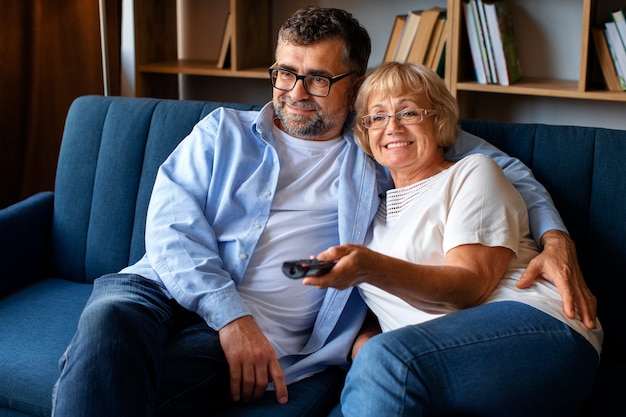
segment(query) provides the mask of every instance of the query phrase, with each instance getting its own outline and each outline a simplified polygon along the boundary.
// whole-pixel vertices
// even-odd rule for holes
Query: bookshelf
[[[204,24],[217,28],[219,34],[211,42],[220,42],[222,34],[220,28],[224,27],[229,11],[234,18],[234,28],[230,44],[230,50],[224,68],[217,68],[217,54],[215,59],[179,59],[178,48],[178,38],[179,32],[177,0],[134,0],[136,91],[136,96],[144,97],[179,98],[179,75],[210,77],[268,79],[267,69],[271,64],[273,54],[272,45],[274,35],[271,31],[271,0],[227,0],[225,12],[217,1],[205,2],[205,6],[214,7],[216,12],[213,21]]]
[[[577,108],[602,108],[601,102],[612,107],[617,102],[626,107],[626,93],[607,91],[598,79],[599,69],[590,29],[608,18],[609,10],[626,6],[625,0],[557,0],[558,6],[550,5],[550,25],[576,27],[576,35],[554,40],[556,45],[540,45],[545,54],[539,60],[554,54],[556,60],[561,59],[558,50],[562,48],[579,51],[576,62],[567,64],[578,69],[573,76],[563,77],[558,70],[537,76],[527,69],[529,64],[522,53],[520,57],[523,74],[521,80],[509,86],[478,84],[475,80],[460,0],[417,1],[413,0],[382,7],[378,3],[341,1],[337,2],[323,1],[318,2],[321,7],[341,7],[353,13],[370,31],[374,48],[370,66],[377,66],[381,61],[394,18],[397,14],[436,6],[447,7],[447,17],[450,21],[450,35],[446,52],[445,80],[448,88],[458,98],[464,117],[472,117],[477,106],[484,112],[485,102],[493,99],[504,100],[515,97],[520,101],[547,99],[550,103],[559,98],[559,103],[576,103]],[[307,2],[272,0],[226,0],[214,1],[192,0],[198,5],[224,4],[223,10],[202,23],[216,28],[216,36],[194,36],[218,50],[221,40],[221,35],[228,10],[237,16],[237,29],[232,42],[230,68],[217,69],[217,51],[214,59],[179,59],[177,0],[134,0],[136,75],[135,81],[136,95],[172,98],[181,98],[180,76],[190,76],[197,98],[203,98],[202,87],[209,84],[212,91],[226,85],[252,90],[255,86],[269,100],[271,92],[267,87],[267,67],[271,65],[277,25],[296,8],[302,7]],[[536,23],[537,15],[547,14],[538,9],[529,14],[528,8],[542,9],[541,1],[510,0],[514,12],[532,21],[532,25],[514,24],[516,39],[523,45],[531,35],[541,43],[552,43],[552,35],[541,27],[546,21]],[[558,13],[551,14],[560,7],[575,11],[580,26],[575,26],[570,13],[565,18]],[[382,49],[377,55],[376,42],[381,43]],[[535,56],[530,55],[531,65]]]
[[[451,21],[450,42],[446,57],[446,83],[453,95],[457,97],[464,117],[472,117],[474,105],[477,95],[490,94],[587,100],[614,102],[626,102],[626,92],[608,91],[597,77],[597,58],[591,32],[592,27],[608,20],[608,11],[618,7],[626,7],[626,1],[586,0],[568,2],[565,7],[579,7],[581,19],[581,39],[568,39],[568,44],[555,46],[559,48],[580,48],[579,74],[577,79],[565,79],[545,77],[522,76],[521,80],[509,86],[503,86],[495,84],[478,84],[475,79],[462,8],[462,0],[448,0],[448,17]],[[537,28],[529,28],[518,24],[513,27],[518,45],[528,36],[525,30],[537,30]],[[558,22],[559,15],[551,16],[555,25],[570,25],[574,22]],[[510,0],[513,11],[522,4],[524,0]],[[524,75],[525,63],[522,56],[521,66]]]

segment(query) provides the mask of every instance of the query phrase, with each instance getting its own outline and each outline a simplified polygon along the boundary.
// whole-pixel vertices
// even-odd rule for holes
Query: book
[[[498,79],[495,64],[495,60],[493,54],[493,48],[490,34],[485,15],[485,6],[483,0],[474,0],[480,27],[480,33],[482,36],[485,50],[486,62],[491,83],[498,83]]]
[[[389,39],[386,50],[384,55],[383,62],[388,62],[393,61],[402,35],[403,29],[407,19],[407,14],[396,16],[394,22]]]
[[[622,44],[622,48],[626,50],[626,18],[623,9],[619,9],[611,13],[613,21],[614,22]]]
[[[487,84],[487,78],[478,36],[478,31],[476,27],[477,20],[474,11],[474,7],[472,6],[473,0],[463,0],[463,10],[465,18],[467,32],[470,46],[470,50],[474,66],[474,70],[478,84]]]
[[[416,34],[417,30],[421,17],[422,10],[410,12],[405,23],[402,34],[396,53],[394,57],[394,61],[403,63],[407,61],[408,54]]]
[[[619,81],[610,51],[609,50],[604,31],[604,29],[595,27],[597,28],[592,28],[592,36],[596,52],[607,89],[610,91],[623,91]]]
[[[445,9],[438,7],[435,7],[422,11],[421,16],[416,33],[408,53],[406,61],[415,63],[424,64],[428,47],[431,42],[434,29],[441,14]]]
[[[626,90],[626,51],[620,45],[621,41],[614,22],[607,22],[605,25],[605,35],[615,68],[622,90]]]
[[[433,30],[432,36],[426,54],[424,61],[424,65],[428,66],[429,68],[434,69],[435,63],[438,59],[437,53],[439,50],[439,46],[442,40],[443,36],[444,27],[447,20],[445,13],[441,13]]]
[[[470,6],[472,10],[472,15],[474,19],[474,27],[477,33],[478,44],[480,53],[480,56],[482,60],[487,82],[488,83],[492,83],[494,82],[489,63],[485,41],[485,37],[479,14],[478,4],[477,0],[470,0]]]
[[[435,56],[433,63],[432,69],[443,79],[445,75],[446,53],[446,47],[447,41],[449,37],[450,31],[450,20],[446,19],[443,29],[441,37]]]
[[[234,27],[234,17],[232,13],[228,13],[225,27],[222,39],[220,50],[218,58],[216,65],[217,68],[222,69],[226,66],[227,59],[229,55],[231,41],[233,37]]]
[[[483,3],[488,31],[491,42],[496,73],[499,84],[507,86],[517,81],[521,78],[521,67],[515,38],[513,28],[513,22],[508,0],[504,0],[488,1],[484,0]]]

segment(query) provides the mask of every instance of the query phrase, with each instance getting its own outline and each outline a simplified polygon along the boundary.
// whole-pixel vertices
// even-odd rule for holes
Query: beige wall
[[[578,78],[580,56],[582,0],[515,0],[515,26],[525,29],[518,43],[524,74],[534,76],[546,76],[574,80]],[[605,102],[575,99],[562,99],[491,94],[481,96],[476,103],[476,117],[495,120],[607,127],[626,130],[626,102]],[[352,0],[273,0],[273,25],[276,31],[283,19],[297,8],[312,4],[328,7],[341,7],[353,13],[369,31],[372,39],[372,52],[370,66],[377,66],[382,59],[393,19],[396,15],[437,5],[444,7],[446,0],[398,0],[374,1]],[[271,91],[267,80],[231,80],[196,77],[182,77],[182,98],[245,102],[263,104],[271,98]],[[186,57],[204,58],[216,57],[221,31],[217,30],[218,35],[211,35],[216,26],[203,24],[220,8],[227,10],[228,1],[179,0],[180,8],[193,7],[195,12],[186,14],[190,18],[189,26],[196,29],[184,31],[188,37],[181,40],[180,51]],[[607,10],[624,2],[619,0],[605,0],[602,7]],[[215,38],[215,44],[207,46],[204,40]],[[556,17],[567,24],[553,24]],[[128,88],[125,93],[131,95],[133,90]]]

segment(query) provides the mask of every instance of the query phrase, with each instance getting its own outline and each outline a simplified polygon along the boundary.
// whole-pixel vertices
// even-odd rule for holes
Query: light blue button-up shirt
[[[228,109],[218,109],[199,122],[159,169],[148,209],[146,228],[146,255],[136,264],[121,271],[141,275],[161,283],[165,290],[184,307],[199,314],[209,326],[217,330],[234,320],[251,313],[235,289],[243,277],[255,247],[267,222],[279,175],[280,166],[272,134],[274,108],[270,103],[259,112],[245,112]],[[348,353],[365,314],[365,307],[357,291],[328,289],[310,338],[300,354],[280,359],[288,383],[320,371],[330,365],[346,365]],[[347,147],[340,169],[338,212],[339,242],[362,243],[379,202],[375,164],[372,159],[362,153],[354,141],[351,130],[343,134]]]
[[[183,307],[200,315],[211,328],[218,330],[234,320],[251,313],[235,289],[243,277],[255,247],[267,222],[279,175],[280,166],[272,134],[274,110],[271,102],[260,111],[239,111],[223,108],[216,110],[200,121],[159,169],[147,214],[146,233],[146,254],[139,262],[126,268],[122,272],[138,274],[156,281]],[[279,358],[288,384],[320,371],[331,365],[346,365],[351,346],[363,320],[366,308],[357,291],[328,289],[309,340],[300,354]],[[377,168],[373,160],[360,151],[353,138],[352,130],[348,129],[342,133],[348,147],[340,170],[338,213],[339,239],[340,243],[363,243],[369,225],[378,207],[380,194],[391,186],[388,174]],[[534,229],[540,234],[551,229],[565,230],[547,193],[524,169],[523,165],[513,162],[487,143],[464,132],[457,142],[454,158],[460,158],[463,154],[480,152],[505,162],[508,177],[521,183],[520,190],[532,190],[523,197],[532,199],[528,207],[540,207]]]

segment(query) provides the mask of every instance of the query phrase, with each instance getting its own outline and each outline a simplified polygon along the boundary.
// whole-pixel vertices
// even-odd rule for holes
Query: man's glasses
[[[332,85],[340,80],[349,76],[355,72],[352,71],[332,77],[317,75],[302,75],[286,69],[280,68],[269,68],[269,73],[273,87],[282,91],[291,91],[295,86],[298,80],[302,80],[305,91],[312,96],[324,97],[328,96]]]
[[[387,126],[391,117],[395,118],[397,122],[403,125],[407,125],[418,124],[422,122],[428,117],[433,115],[437,112],[435,110],[419,109],[406,109],[393,114],[385,114],[381,113],[365,115],[361,119],[362,126],[367,129],[380,129]]]

